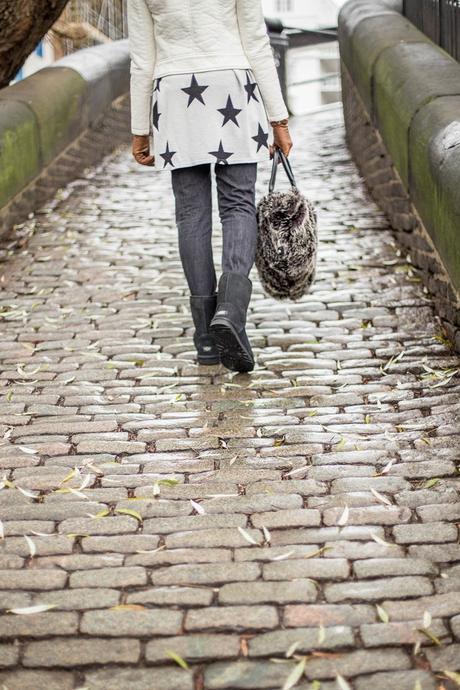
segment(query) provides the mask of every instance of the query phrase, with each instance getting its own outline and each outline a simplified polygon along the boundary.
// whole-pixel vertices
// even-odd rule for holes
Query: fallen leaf
[[[271,561],[280,561],[284,560],[288,558],[296,552],[292,551],[289,551],[289,552],[275,556],[270,558]]]
[[[285,682],[282,690],[291,690],[298,682],[304,674],[306,665],[306,658],[302,658],[301,660],[292,670]]]
[[[455,672],[449,671],[443,671],[444,675],[451,680],[453,680],[460,688],[460,674]]]
[[[237,528],[242,537],[248,542],[253,545],[255,545],[259,546],[259,543],[245,530],[241,527]]]
[[[165,549],[166,547],[166,545],[164,545],[152,550],[136,550],[136,553],[141,554],[154,554]]]
[[[7,613],[10,613],[18,615],[29,615],[41,613],[57,607],[57,605],[45,604],[37,605],[26,607],[22,607],[10,609],[7,610]]]
[[[386,497],[381,494],[377,491],[375,489],[371,488],[371,493],[375,496],[378,501],[386,505],[387,505],[391,506],[392,504],[390,500]]]
[[[326,631],[323,625],[320,625],[319,627],[318,638],[318,644],[323,644],[326,638]]]
[[[437,646],[442,646],[442,643],[436,635],[435,635],[429,630],[425,628],[421,628],[423,629],[418,629],[418,633],[419,632],[424,635],[429,639]]]
[[[166,654],[166,655],[172,659],[178,665],[183,669],[187,671],[189,670],[189,666],[187,662],[179,655],[173,651],[167,649]]]
[[[63,484],[69,481],[73,478],[74,478],[77,473],[77,468],[75,468],[69,472],[66,476],[60,483],[61,484]]]
[[[428,489],[433,487],[437,485],[440,481],[440,479],[438,478],[432,478],[424,483],[423,486],[424,489]]]
[[[388,462],[388,463],[381,471],[381,472],[377,474],[383,475],[389,473],[389,472],[395,462],[395,460],[393,459]]]
[[[376,534],[375,533],[371,533],[371,535],[370,535],[375,542],[383,546],[395,546],[390,543],[386,541],[380,537]]]
[[[102,509],[102,510],[91,516],[96,519],[101,518],[102,518],[106,517],[110,515],[110,510],[108,509]]]
[[[340,690],[352,690],[350,685],[349,684],[341,675],[337,675],[336,680]]]
[[[37,454],[38,452],[37,450],[22,446],[18,446],[21,451],[27,454]]]
[[[340,437],[340,439],[337,444],[334,445],[334,449],[340,449],[346,445],[346,440],[344,437]]]
[[[200,515],[204,515],[205,513],[205,509],[198,503],[193,500],[190,500],[190,502],[194,510]]]
[[[38,493],[40,492],[35,492],[24,489],[18,486],[15,487],[21,492],[21,493],[27,497],[32,498],[38,498],[40,494]]]
[[[136,511],[132,509],[124,508],[119,508],[114,510],[115,513],[130,516],[142,523],[143,519],[139,512]]]
[[[36,554],[36,546],[32,539],[27,535],[24,535],[24,539],[26,540],[29,550],[30,553],[30,557],[33,558]]]
[[[432,620],[432,616],[430,612],[429,611],[425,611],[423,615],[423,628],[427,629],[431,626]]]
[[[337,523],[337,525],[342,526],[346,525],[348,521],[349,515],[349,509],[348,505],[346,505]]]
[[[114,611],[133,610],[146,610],[146,607],[142,605],[138,604],[121,604],[110,607],[110,610]]]
[[[288,658],[292,657],[302,642],[299,640],[297,640],[289,646],[289,647],[285,654],[286,658]]]
[[[384,623],[388,623],[389,621],[389,615],[386,610],[381,607],[378,605],[376,605],[377,613],[380,620]]]
[[[334,547],[330,546],[326,546],[324,547],[319,548],[321,549],[315,550],[316,551],[304,555],[303,557],[309,559],[307,558],[312,558],[323,554],[325,551],[330,550]]]

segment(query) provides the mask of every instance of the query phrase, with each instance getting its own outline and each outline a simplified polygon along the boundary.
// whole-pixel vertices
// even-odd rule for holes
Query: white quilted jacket
[[[150,108],[153,79],[171,74],[176,74],[225,69],[252,69],[260,90],[269,121],[284,119],[288,114],[282,94],[265,24],[260,0],[128,0],[129,39],[131,58],[131,122],[132,134],[148,134],[150,127]]]

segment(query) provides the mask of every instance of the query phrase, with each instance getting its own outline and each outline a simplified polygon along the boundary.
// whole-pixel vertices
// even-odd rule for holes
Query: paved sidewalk
[[[296,120],[294,165],[302,185],[320,208],[321,244],[318,278],[311,294],[298,303],[281,303],[265,298],[256,279],[248,330],[259,362],[253,375],[233,375],[221,368],[195,366],[187,295],[178,257],[169,177],[137,167],[125,149],[61,193],[59,199],[0,246],[0,362],[0,461],[5,485],[0,494],[0,516],[5,534],[0,551],[0,607],[18,611],[0,616],[0,683],[9,690],[263,690],[280,690],[295,669],[298,690],[435,690],[459,686],[442,672],[460,673],[459,419],[460,359],[451,353],[410,259],[399,252],[383,216],[367,196],[344,145],[340,110]],[[34,615],[20,612],[34,605],[55,607]],[[269,164],[260,172],[259,193],[265,192]]]

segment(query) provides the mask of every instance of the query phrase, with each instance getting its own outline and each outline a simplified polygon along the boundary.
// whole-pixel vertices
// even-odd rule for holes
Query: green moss
[[[71,143],[86,126],[85,96],[86,88],[86,81],[73,69],[55,67],[41,70],[24,80],[0,92],[0,99],[8,98],[28,105],[35,115],[38,126],[40,138],[40,147],[42,164],[46,165],[54,159],[65,147]]]
[[[8,201],[32,180],[40,171],[39,134],[36,120],[29,108],[23,104],[12,101],[2,101],[0,105],[0,207],[4,206]]]
[[[437,99],[421,109],[416,116],[412,124],[409,143],[410,171],[409,182],[411,196],[452,280],[453,285],[460,291],[460,124],[457,117],[460,110],[460,97],[446,97]]]
[[[377,60],[374,71],[374,88],[373,99],[375,116],[381,134],[387,148],[404,183],[408,185],[409,166],[408,159],[408,136],[412,120],[420,108],[439,96],[450,95],[460,95],[460,65],[443,51],[430,43],[401,43],[382,52]]]
[[[371,115],[373,111],[373,74],[376,61],[383,51],[399,44],[403,41],[407,44],[418,42],[425,43],[430,43],[429,39],[416,29],[409,21],[399,14],[389,14],[365,19],[358,25],[353,35],[351,48],[352,54],[352,67],[355,83]]]

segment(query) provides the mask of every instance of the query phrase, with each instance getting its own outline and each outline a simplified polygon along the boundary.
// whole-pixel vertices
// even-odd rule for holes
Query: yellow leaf
[[[69,481],[74,477],[75,477],[77,471],[75,467],[74,469],[69,472],[66,476],[60,483],[63,484]]]
[[[320,625],[319,629],[318,638],[318,644],[323,644],[326,638],[326,631],[323,625]]]
[[[455,672],[449,671],[443,671],[444,675],[451,680],[453,680],[460,688],[460,674]]]
[[[442,643],[437,636],[432,633],[432,632],[425,628],[422,628],[417,631],[424,635],[429,639],[437,646],[442,646]]]
[[[118,508],[120,509],[115,509],[114,513],[122,514],[130,516],[134,518],[140,522],[144,521],[143,520],[142,516],[136,511],[132,509],[122,508]]]
[[[166,654],[182,668],[187,671],[189,670],[189,666],[187,662],[179,655],[173,651],[167,649]]]
[[[109,608],[113,611],[134,610],[146,610],[146,607],[138,604],[120,604]]]
[[[101,518],[106,517],[111,514],[109,509],[103,509],[94,515],[94,518]]]
[[[383,623],[388,623],[389,621],[389,616],[386,610],[381,607],[378,605],[376,605],[377,612],[380,619]]]

